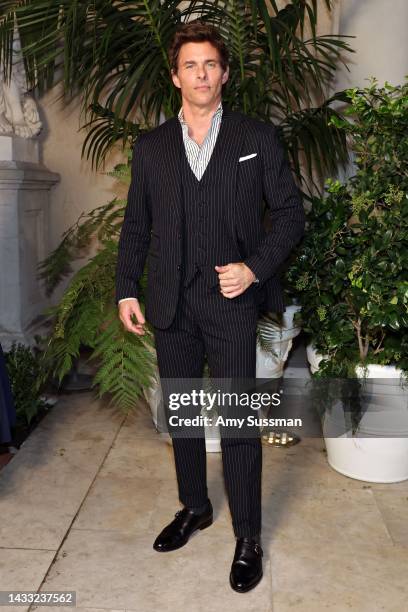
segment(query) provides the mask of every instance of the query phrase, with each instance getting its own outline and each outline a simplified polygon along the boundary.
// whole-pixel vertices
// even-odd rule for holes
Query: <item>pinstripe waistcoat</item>
[[[224,190],[228,186],[226,182],[222,181],[222,158],[220,158],[220,149],[216,144],[201,179],[197,179],[187,159],[185,148],[181,149],[180,169],[182,190],[183,250],[182,273],[182,281],[184,285],[188,285],[199,269],[210,287],[216,287],[218,283],[218,275],[213,266],[242,261],[243,258],[238,250],[236,242],[230,233],[228,221],[229,211],[223,207],[228,205],[229,200],[228,195]]]
[[[257,288],[257,302],[262,310],[280,312],[285,310],[279,278],[282,265],[303,234],[305,219],[302,201],[285,157],[274,126],[232,110],[224,104],[222,121],[213,153],[208,166],[212,173],[212,180],[220,188],[211,190],[213,200],[207,210],[219,211],[225,240],[225,255],[227,259],[232,256],[231,245],[235,247],[236,261],[244,261],[253,271],[260,282]],[[128,296],[141,297],[140,280],[147,260],[148,272],[145,298],[145,315],[147,320],[156,327],[164,329],[170,325],[175,315],[186,254],[183,245],[184,208],[181,161],[184,150],[181,124],[176,116],[151,131],[139,136],[134,146],[132,162],[132,177],[124,219],[119,240],[116,276],[116,302]],[[227,262],[212,261],[213,256],[219,258],[223,254],[218,251],[212,255],[211,248],[207,253],[208,268]],[[270,229],[266,231],[263,217],[264,201],[268,207]],[[208,283],[214,285],[219,281],[215,270],[208,273]]]

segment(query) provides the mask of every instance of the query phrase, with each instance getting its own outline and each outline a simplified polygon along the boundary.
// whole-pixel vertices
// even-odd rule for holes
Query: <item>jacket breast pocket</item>
[[[258,155],[256,156],[237,163],[238,166],[237,177],[239,189],[252,189],[254,185],[261,180],[261,167]]]

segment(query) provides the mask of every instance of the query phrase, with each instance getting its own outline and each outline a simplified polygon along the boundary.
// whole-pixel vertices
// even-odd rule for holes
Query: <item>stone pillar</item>
[[[8,350],[13,340],[21,343],[32,345],[34,335],[39,329],[44,318],[44,311],[49,305],[42,282],[38,279],[38,263],[49,254],[49,199],[51,187],[60,180],[59,174],[50,172],[40,161],[39,144],[36,138],[28,139],[13,135],[0,135],[0,331],[0,341],[4,349]]]

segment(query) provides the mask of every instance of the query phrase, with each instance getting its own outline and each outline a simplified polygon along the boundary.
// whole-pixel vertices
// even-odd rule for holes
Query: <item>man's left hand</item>
[[[242,262],[232,263],[222,266],[214,266],[219,276],[220,290],[223,296],[229,298],[233,298],[243,293],[254,281],[256,277],[252,270]]]

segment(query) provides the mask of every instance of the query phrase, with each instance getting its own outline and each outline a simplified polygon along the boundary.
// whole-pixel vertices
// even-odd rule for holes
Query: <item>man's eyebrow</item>
[[[213,58],[204,60],[206,62],[217,62],[220,60]],[[194,64],[197,62],[194,60],[186,60],[182,63],[185,64],[190,63]]]

